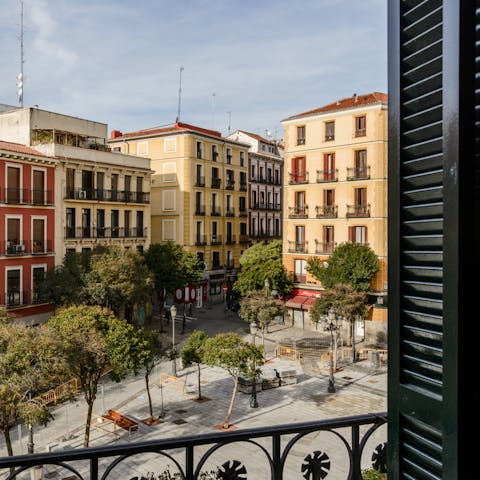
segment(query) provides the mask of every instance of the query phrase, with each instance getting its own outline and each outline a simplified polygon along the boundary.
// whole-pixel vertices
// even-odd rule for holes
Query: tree
[[[234,386],[229,406],[225,420],[223,423],[223,428],[228,429],[230,426],[230,421],[236,394],[238,387],[238,378],[242,374],[248,378],[255,378],[259,373],[258,366],[263,363],[263,349],[245,341],[237,334],[233,333],[222,333],[210,338],[205,342],[204,359],[205,363],[211,366],[217,366],[225,369],[234,380]]]
[[[154,368],[156,363],[165,353],[163,346],[158,336],[152,332],[138,329],[134,332],[128,344],[124,344],[124,349],[115,351],[121,356],[117,360],[118,363],[124,363],[126,370],[131,371],[136,375],[142,370],[144,371],[145,384],[149,406],[150,420],[155,420],[153,413],[153,406],[150,388],[150,376]]]
[[[367,314],[366,293],[355,291],[350,285],[340,284],[332,288],[327,290],[320,296],[316,300],[310,311],[310,317],[312,321],[317,322],[321,321],[322,317],[326,316],[331,306],[335,310],[336,314],[341,316],[349,323],[352,346],[352,361],[356,362],[355,339],[355,319],[358,317],[363,317]],[[336,332],[334,345],[336,346],[338,338],[338,331]],[[336,361],[336,351],[335,353],[335,363]]]
[[[275,299],[270,298],[266,298],[264,294],[256,292],[253,292],[240,300],[240,309],[239,313],[240,317],[250,324],[256,320],[262,336],[262,344],[265,351],[265,333],[268,333],[268,328],[273,322],[277,316],[282,314],[283,308]]]
[[[279,239],[268,244],[256,244],[246,249],[240,258],[241,269],[234,287],[243,296],[247,296],[250,292],[264,289],[265,280],[269,278],[270,284],[272,289],[277,291],[281,296],[289,293],[293,286],[287,275],[287,272],[282,262],[282,243]]]
[[[209,337],[204,331],[198,330],[194,330],[190,336],[185,342],[181,352],[183,366],[187,367],[193,364],[197,365],[198,385],[198,393],[197,400],[201,400],[203,399],[201,391],[201,365],[204,361],[203,359],[204,355],[205,345]]]
[[[157,299],[160,309],[160,331],[163,331],[163,310],[166,298],[166,294],[173,294],[176,288],[183,287],[189,283],[196,282],[202,277],[203,265],[195,254],[184,249],[183,247],[172,242],[168,242],[163,244],[152,244],[144,254],[146,263],[153,276],[154,287]]]
[[[4,435],[8,456],[14,455],[10,435],[10,428],[21,419],[30,427],[29,453],[33,453],[33,425],[40,424],[45,424],[52,418],[47,407],[38,397],[43,393],[57,385],[62,375],[62,370],[58,354],[59,347],[56,338],[49,335],[46,329],[40,327],[33,329],[2,319],[0,323],[0,430]]]
[[[60,340],[62,347],[62,356],[65,362],[67,371],[70,377],[78,378],[87,406],[87,412],[84,439],[84,446],[88,448],[93,405],[96,398],[99,382],[102,376],[109,370],[112,378],[118,381],[125,376],[127,370],[125,363],[121,360],[129,348],[130,342],[134,335],[135,331],[134,327],[123,320],[119,320],[110,310],[97,306],[70,306],[49,319],[47,326],[53,330]]]
[[[378,271],[379,267],[379,263],[378,258],[374,251],[367,245],[352,243],[347,242],[337,246],[328,260],[328,262],[324,262],[319,256],[310,257],[307,262],[307,271],[320,281],[324,288],[333,288],[338,284],[345,284],[349,285],[356,291],[368,291],[371,285],[371,281]]]
[[[147,266],[142,256],[134,250],[110,247],[104,251],[93,254],[90,260],[90,271],[85,274],[84,289],[86,298],[90,304],[103,306],[111,309],[121,318],[125,318],[125,306],[132,307],[137,304],[144,304],[150,300],[152,280]]]

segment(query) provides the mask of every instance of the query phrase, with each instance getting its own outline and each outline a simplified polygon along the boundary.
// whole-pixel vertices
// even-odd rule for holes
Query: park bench
[[[135,421],[127,417],[112,409],[109,409],[106,415],[102,415],[102,417],[113,422],[117,426],[131,433],[138,430],[138,423]]]

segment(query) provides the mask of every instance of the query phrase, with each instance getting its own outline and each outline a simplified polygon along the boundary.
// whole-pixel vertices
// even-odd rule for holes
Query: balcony
[[[200,216],[205,216],[205,205],[196,205],[195,210],[195,215]]]
[[[304,184],[308,183],[308,172],[306,171],[304,172],[297,172],[289,173],[289,183],[290,185],[299,184]]]
[[[317,177],[316,182],[318,183],[337,182],[338,180],[338,169],[333,169],[335,170],[317,170]]]
[[[207,244],[207,240],[206,235],[197,233],[195,241],[195,245],[198,246],[204,246]]]
[[[335,242],[323,242],[315,241],[315,253],[320,255],[325,254],[330,254],[334,251],[336,244]]]
[[[65,199],[70,200],[77,200],[100,201],[110,202],[133,203],[139,203],[146,204],[150,203],[150,192],[121,191],[117,190],[95,189],[67,188],[65,192]]]
[[[215,177],[214,176],[211,180],[211,188],[220,188],[221,182],[221,178]]]
[[[211,216],[221,216],[221,208],[218,206],[212,206],[211,209]]]
[[[22,188],[5,188],[0,191],[0,203],[24,205],[33,205],[42,206],[53,205],[53,192],[49,190],[38,189],[30,190]]]
[[[247,183],[240,183],[240,185],[239,190],[242,191],[246,192],[247,190]]]
[[[331,133],[326,133],[325,136],[324,142],[325,140],[325,142],[330,141],[334,141],[335,139],[335,134]]]
[[[289,207],[289,218],[308,218],[308,205],[304,206],[298,207],[300,206]]]
[[[240,209],[239,214],[240,217],[247,217],[248,215],[248,214],[247,210],[243,209]]]
[[[236,243],[236,239],[235,235],[227,235],[226,240],[226,244],[231,245]]]
[[[239,237],[239,244],[245,244],[249,242],[249,236],[245,234],[240,234]]]
[[[324,205],[322,206],[316,206],[316,218],[337,218],[338,214],[338,206],[336,205]]]
[[[203,176],[197,176],[195,182],[195,187],[205,187],[205,177]]]
[[[0,242],[0,255],[9,256],[40,255],[45,255],[53,253],[53,240],[23,240],[25,241],[11,242],[13,241]]]
[[[210,244],[213,245],[218,245],[222,244],[222,236],[220,235],[212,235],[211,237]]]
[[[228,217],[234,217],[235,215],[235,209],[232,207],[227,207],[226,210],[226,214],[224,214]]]
[[[158,457],[152,457],[151,452],[168,459],[176,452],[172,473],[177,472],[185,480],[200,479],[206,465],[216,465],[223,478],[239,479],[255,477],[252,463],[248,463],[248,457],[266,474],[261,478],[284,479],[302,478],[315,479],[325,478],[331,472],[345,471],[343,478],[360,479],[362,470],[367,463],[383,470],[386,466],[386,444],[374,439],[374,433],[387,422],[386,412],[381,412],[331,419],[253,428],[243,428],[237,431],[219,432],[166,438],[135,443],[128,443],[65,451],[60,450],[51,452],[9,457],[3,457],[0,461],[0,469],[14,469],[13,478],[24,478],[20,471],[36,465],[48,465],[54,472],[55,478],[62,476],[60,471],[73,477],[96,480],[107,477],[107,472],[122,473],[116,478],[145,478],[138,475],[140,463],[146,471],[154,472],[150,478],[158,478]],[[304,445],[306,436],[324,438],[323,432],[337,438],[343,449],[339,452],[332,451],[332,447],[314,451],[307,450],[317,448],[317,443]],[[297,451],[303,451],[300,458],[295,457]],[[212,269],[219,269],[221,265],[212,265]]]
[[[347,180],[349,181],[360,180],[365,180],[370,179],[370,168],[371,167],[367,166],[366,167],[352,168],[347,168]]]
[[[228,190],[233,190],[235,185],[235,180],[232,180],[228,179],[225,187]]]
[[[308,251],[308,241],[306,242],[288,241],[288,252],[291,253],[307,253]]]
[[[298,283],[305,284],[306,282],[306,275],[298,274],[294,273],[293,275],[293,279],[294,283]]]
[[[105,239],[116,238],[146,238],[148,231],[146,227],[132,227],[130,228],[120,227],[65,227],[65,239],[92,239],[101,238]]]
[[[369,204],[367,205],[347,205],[347,211],[346,215],[347,217],[356,218],[361,218],[370,217],[370,206]]]
[[[361,137],[366,136],[366,128],[362,128],[360,129],[356,129],[355,132],[355,137]]]

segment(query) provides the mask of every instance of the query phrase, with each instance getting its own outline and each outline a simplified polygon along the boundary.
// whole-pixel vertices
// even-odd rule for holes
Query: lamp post
[[[329,374],[328,393],[335,393],[334,376],[333,348],[334,344],[334,333],[338,328],[336,320],[336,313],[333,307],[331,307],[328,312],[328,316],[325,320],[325,330],[330,332],[330,367]]]
[[[264,282],[265,287],[266,291],[266,296],[268,299],[269,294],[270,282],[268,278],[266,278]]]
[[[172,305],[171,310],[170,308],[172,323],[172,375],[176,377],[177,376],[176,361],[175,337],[175,323],[177,311],[175,305]]]
[[[250,403],[250,407],[253,408],[258,408],[257,396],[256,387],[256,364],[254,359],[253,369],[254,367],[254,374],[252,386],[252,391]],[[253,344],[255,347],[255,336],[258,330],[258,325],[255,320],[250,323],[250,332],[252,336]]]

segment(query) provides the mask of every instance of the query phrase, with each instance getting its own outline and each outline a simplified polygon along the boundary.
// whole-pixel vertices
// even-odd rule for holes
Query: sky
[[[223,134],[240,129],[278,139],[283,137],[281,121],[289,116],[325,105],[342,98],[375,91],[387,92],[387,0],[24,0],[24,106],[30,106],[109,124],[109,130],[131,131],[172,124],[178,115],[180,79],[181,84],[180,121],[219,131]],[[1,0],[2,12],[0,19],[0,61],[3,69],[0,78],[0,103],[18,106],[16,78],[20,70],[20,0]]]

